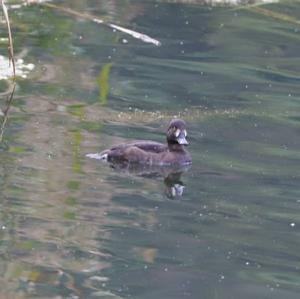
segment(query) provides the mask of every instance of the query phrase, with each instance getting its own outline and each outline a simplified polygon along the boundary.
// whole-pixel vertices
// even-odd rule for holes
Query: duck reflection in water
[[[135,163],[121,163],[113,162],[115,163],[110,163],[110,167],[116,170],[119,170],[125,173],[139,177],[150,179],[163,179],[164,185],[165,185],[164,194],[170,199],[175,199],[183,196],[185,186],[181,179],[182,174],[186,172],[190,169],[191,165],[162,166],[144,165],[139,164]]]
[[[139,176],[148,177],[163,177],[166,187],[166,195],[170,198],[172,198],[183,195],[184,186],[181,180],[181,174],[189,169],[192,160],[190,154],[185,148],[188,144],[187,137],[186,123],[180,119],[173,119],[169,124],[166,134],[167,145],[153,141],[143,140],[130,143],[120,144],[97,154],[88,154],[87,157],[93,158],[109,162],[113,168],[129,172]]]

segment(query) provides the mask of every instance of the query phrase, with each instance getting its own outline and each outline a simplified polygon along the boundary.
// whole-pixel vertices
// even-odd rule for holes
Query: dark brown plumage
[[[192,160],[190,154],[186,151],[185,146],[189,144],[186,139],[187,132],[186,131],[186,123],[180,119],[173,119],[170,123],[167,130],[167,144],[164,144],[152,141],[138,141],[126,144],[121,144],[100,153],[101,159],[111,162],[120,162],[139,163],[151,165],[179,165],[190,164]]]

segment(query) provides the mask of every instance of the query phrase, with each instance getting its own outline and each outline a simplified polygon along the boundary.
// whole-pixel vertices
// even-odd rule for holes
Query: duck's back
[[[116,160],[141,161],[141,162],[146,161],[152,158],[154,154],[159,154],[167,151],[168,148],[167,145],[161,143],[150,141],[136,141],[136,142],[120,144],[110,149],[106,150],[101,153],[101,156],[109,161]]]
[[[127,147],[136,147],[144,151],[149,152],[156,153],[160,153],[166,151],[168,147],[164,144],[152,141],[137,141],[132,143],[126,144],[124,144],[126,148]]]

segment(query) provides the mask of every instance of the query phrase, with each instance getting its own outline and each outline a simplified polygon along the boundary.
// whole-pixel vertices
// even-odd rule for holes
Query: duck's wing
[[[99,154],[98,154],[100,158],[99,159],[111,161],[112,160],[124,159],[124,153],[127,149],[132,148],[138,148],[146,152],[153,153],[160,153],[167,150],[167,146],[163,144],[155,142],[149,141],[134,141],[136,142],[120,144],[109,149],[105,150]],[[93,157],[89,155],[89,157],[95,158],[93,155]]]
[[[139,141],[131,143],[131,146],[134,146],[140,148],[140,149],[145,151],[148,152],[156,153],[160,153],[167,150],[167,145],[161,143],[150,141]]]

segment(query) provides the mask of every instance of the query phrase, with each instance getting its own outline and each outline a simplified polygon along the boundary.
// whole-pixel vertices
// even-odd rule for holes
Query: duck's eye
[[[187,135],[187,131],[186,130],[183,131],[186,138]]]
[[[180,133],[180,130],[178,129],[176,129],[175,134],[176,138],[179,137]]]

